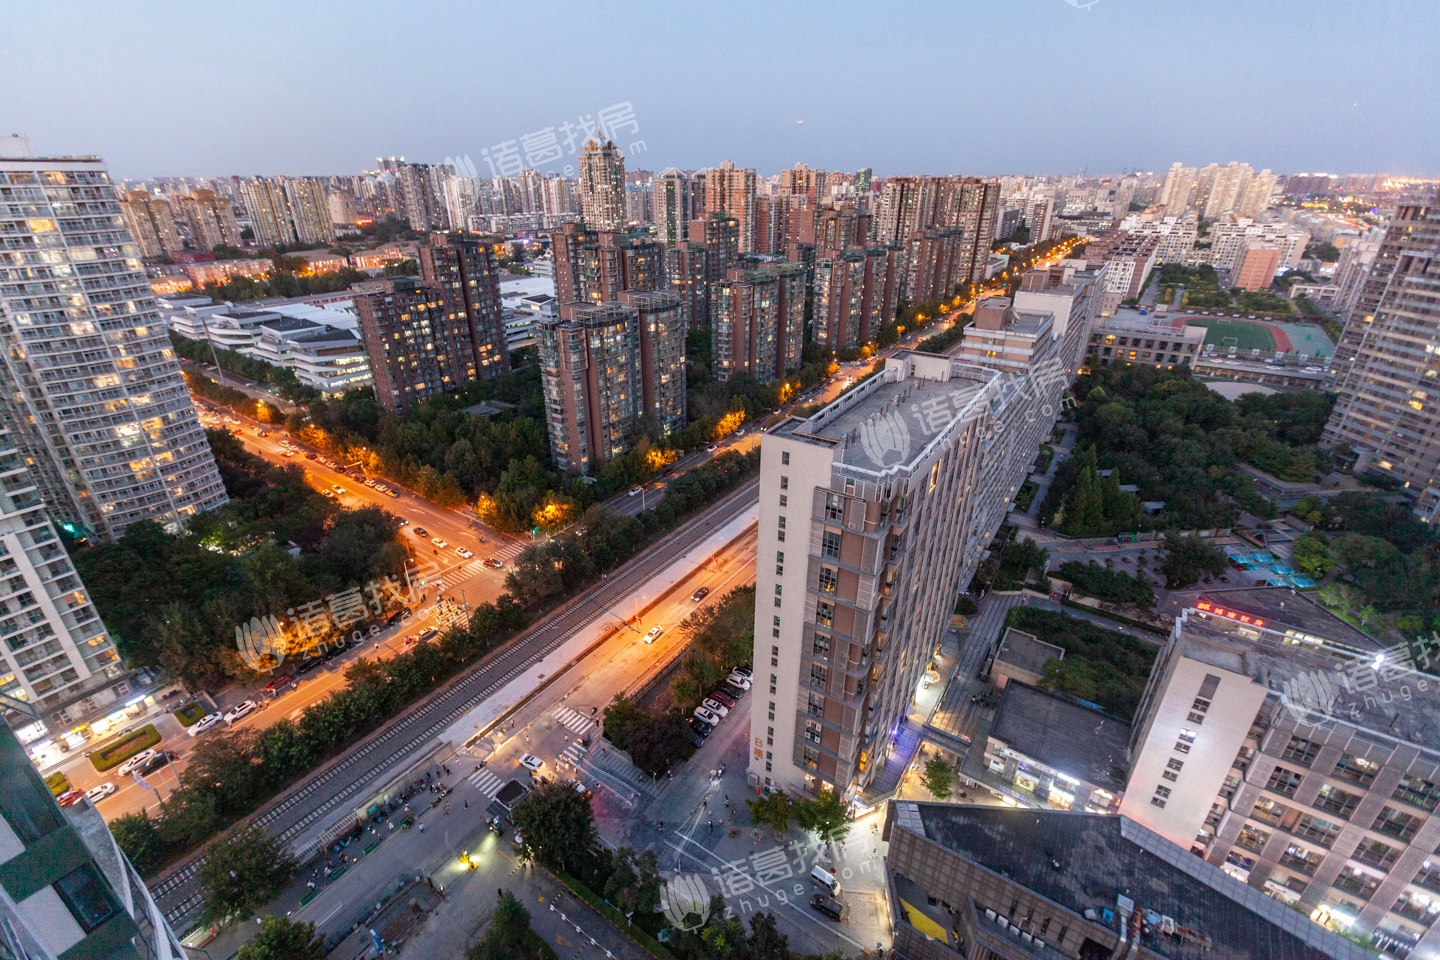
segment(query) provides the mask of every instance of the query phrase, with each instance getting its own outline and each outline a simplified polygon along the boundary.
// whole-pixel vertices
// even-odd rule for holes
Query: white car
[[[363,482],[365,486],[370,487],[376,486],[376,481],[372,478],[366,478]]]
[[[86,799],[93,804],[117,792],[117,788],[113,783],[105,782],[88,789],[85,793]]]
[[[663,627],[657,625],[653,627],[645,634],[644,641],[647,644],[651,644],[663,634]]]
[[[713,713],[721,717],[728,715],[729,709],[717,700],[708,697],[701,702],[703,707]]]
[[[335,493],[340,494],[344,494],[348,492],[345,487],[339,484],[334,484],[331,489],[335,491]]]
[[[751,689],[752,685],[752,680],[737,671],[733,671],[727,678],[727,682],[747,691]]]
[[[692,712],[696,718],[713,727],[717,726],[721,720],[720,716],[703,706],[699,706]]]
[[[455,548],[455,553],[464,559],[470,559],[476,555],[467,548],[461,547]]]
[[[520,764],[527,769],[535,773],[540,772],[544,766],[544,761],[532,754],[525,754],[520,759]]]
[[[220,724],[224,721],[223,715],[219,713],[212,713],[204,716],[198,721],[187,728],[187,732],[191,737],[195,737],[208,730]]]
[[[628,495],[633,496],[640,495],[643,491],[643,486],[635,486],[629,490]]]
[[[227,723],[232,724],[254,712],[258,708],[253,700],[245,700],[229,711],[224,715],[224,719]]]
[[[438,548],[445,548],[449,546],[447,541],[438,537],[434,537],[431,541],[434,546]]]
[[[117,774],[122,777],[129,776],[144,763],[155,757],[158,753],[153,747],[137,753],[119,766]]]

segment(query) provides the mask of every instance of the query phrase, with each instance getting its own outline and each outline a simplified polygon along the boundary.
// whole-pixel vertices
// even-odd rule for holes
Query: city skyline
[[[1242,160],[1283,172],[1434,174],[1440,150],[1440,108],[1424,98],[1395,97],[1394,91],[1435,88],[1440,66],[1405,52],[1437,30],[1432,20],[1406,16],[1407,5],[1355,8],[1294,4],[1260,14],[1227,2],[1155,10],[1122,0],[1033,0],[1024,5],[958,11],[929,5],[907,8],[904,16],[851,4],[836,17],[815,17],[808,6],[764,10],[743,46],[696,27],[699,15],[661,17],[662,7],[639,2],[608,18],[562,6],[545,20],[541,47],[519,42],[537,26],[529,10],[487,6],[471,9],[407,8],[408,17],[377,23],[382,7],[358,7],[342,20],[325,9],[284,8],[287,31],[272,31],[272,17],[208,18],[157,3],[143,17],[95,6],[55,23],[47,10],[15,23],[0,44],[0,81],[10,93],[0,128],[32,136],[40,154],[99,154],[119,179],[261,173],[299,175],[359,171],[380,154],[427,162],[469,157],[484,176],[488,149],[625,102],[633,105],[638,150],[626,159],[633,169],[704,168],[728,158],[768,175],[801,160],[823,169],[872,167],[879,174],[1161,171],[1177,158],[1198,164]],[[730,59],[725,88],[663,82],[653,53],[682,41],[697,60]],[[584,48],[600,57],[549,58],[545,70],[530,69],[522,52]],[[213,57],[128,57],[148,45],[154,49],[209,49]],[[396,66],[395,52],[423,33],[431,54]],[[843,97],[836,96],[827,63],[847,62]],[[364,63],[390,64],[385,82],[365,79]],[[560,173],[577,158],[568,154],[539,170]],[[1305,78],[1321,63],[1325,83],[1311,91]],[[1232,91],[1198,100],[1186,77],[1200,88]],[[1113,56],[1076,56],[1080,49],[1113,50]],[[341,58],[313,45],[323,36]]]

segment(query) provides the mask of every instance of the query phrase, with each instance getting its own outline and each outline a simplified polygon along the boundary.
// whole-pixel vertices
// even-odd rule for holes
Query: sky
[[[701,168],[728,159],[770,174],[801,160],[815,167],[893,174],[1103,173],[1238,160],[1280,172],[1440,174],[1440,20],[1434,0],[1014,0],[757,2],[742,0],[431,2],[215,0],[40,3],[0,0],[0,131],[29,134],[39,154],[99,154],[117,177],[359,173],[383,155],[425,162],[467,158],[485,176],[503,144],[543,160],[544,132],[554,127],[561,157],[538,168],[558,172],[575,162],[562,126],[628,103],[632,120],[618,136],[630,169]]]

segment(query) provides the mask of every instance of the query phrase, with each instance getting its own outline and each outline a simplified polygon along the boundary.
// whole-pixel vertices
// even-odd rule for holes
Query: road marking
[[[584,734],[591,726],[593,722],[591,718],[571,708],[562,706],[557,708],[551,713],[570,731],[577,734]]]
[[[488,798],[493,798],[503,785],[503,780],[488,769],[481,769],[471,774],[467,779],[481,793]]]

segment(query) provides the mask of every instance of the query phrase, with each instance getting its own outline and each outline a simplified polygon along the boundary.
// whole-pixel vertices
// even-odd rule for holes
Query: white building
[[[1249,241],[1260,241],[1274,244],[1282,250],[1281,265],[1287,269],[1297,269],[1310,238],[1309,233],[1282,223],[1260,223],[1248,218],[1240,218],[1213,224],[1206,238],[1210,244],[1208,253],[1199,252],[1199,258],[1215,267],[1217,271],[1232,271],[1237,267]]]
[[[1142,215],[1134,215],[1123,218],[1117,228],[1122,232],[1156,239],[1156,253],[1155,262],[1159,264],[1169,263],[1186,264],[1194,260],[1194,248],[1198,233],[1198,219],[1193,215],[1182,216],[1165,216],[1159,219],[1149,218]]]

